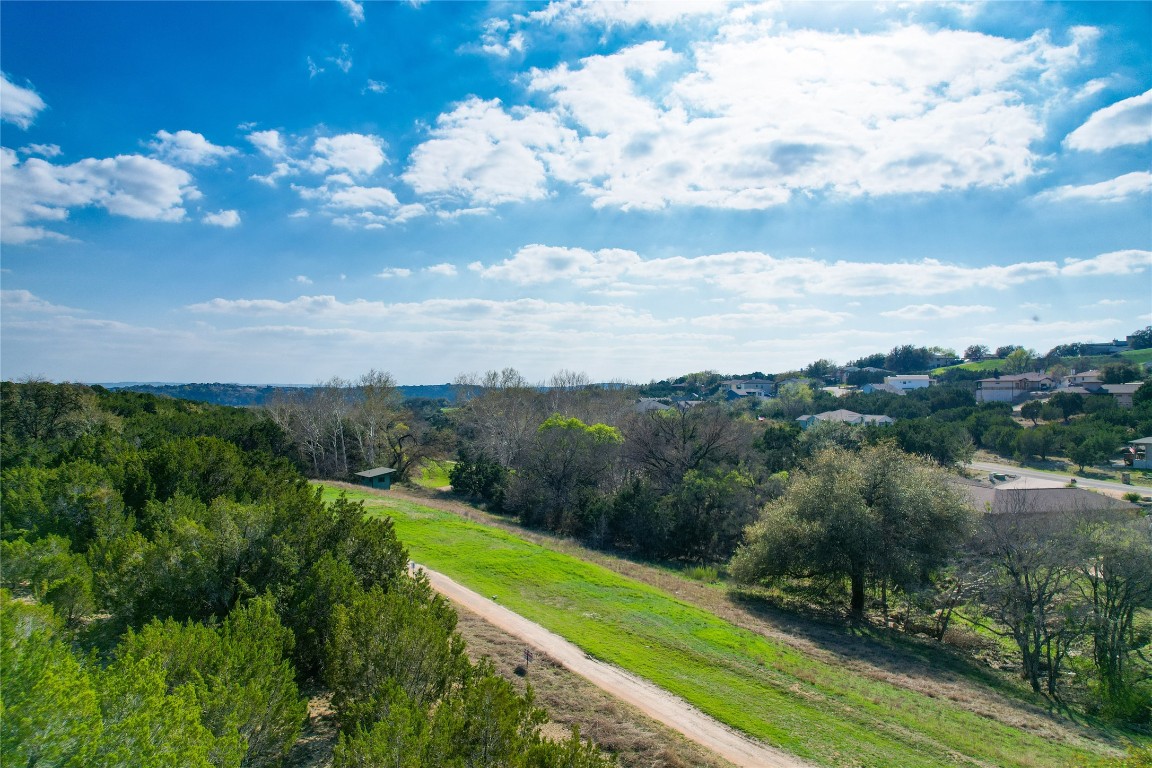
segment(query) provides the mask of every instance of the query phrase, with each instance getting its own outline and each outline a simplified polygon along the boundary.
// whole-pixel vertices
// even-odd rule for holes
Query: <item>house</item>
[[[772,380],[760,379],[751,380],[731,380],[722,382],[721,386],[725,389],[729,399],[752,396],[765,398],[772,397],[775,392],[775,384]]]
[[[979,511],[992,515],[1009,514],[1082,514],[1086,513],[1134,511],[1140,509],[1137,505],[1100,493],[1082,488],[1069,487],[1057,481],[1042,480],[1034,478],[1016,478],[1005,482],[964,480],[958,478],[951,481],[964,492],[973,506]]]
[[[855,387],[831,386],[822,387],[822,391],[826,392],[833,396],[838,398],[846,396],[856,391]]]
[[[1136,469],[1152,469],[1152,437],[1146,437],[1134,440],[1128,442],[1128,447],[1125,451],[1124,458],[1124,463]]]
[[[907,375],[885,376],[884,381],[885,386],[894,387],[903,391],[929,387],[932,381],[929,375],[922,374],[920,375]]]
[[[1127,339],[1123,340],[1114,339],[1110,342],[1087,342],[1079,344],[1079,354],[1082,356],[1114,354],[1129,350],[1129,343]]]
[[[978,403],[991,402],[1016,402],[1029,398],[1033,392],[1050,392],[1055,386],[1055,382],[1049,375],[1031,372],[1027,373],[977,380],[976,399]]]
[[[881,383],[875,384],[869,383],[862,386],[859,390],[865,394],[870,394],[876,392],[885,392],[900,396],[906,395],[906,390],[886,383]]]
[[[633,411],[640,413],[656,410],[671,410],[672,406],[656,398],[639,398],[633,407]]]
[[[375,468],[355,473],[356,483],[362,485],[377,489],[387,489],[391,488],[392,476],[396,471],[395,469],[383,467]]]
[[[1107,384],[1101,385],[1101,390],[1114,398],[1117,406],[1121,408],[1131,408],[1135,405],[1133,398],[1135,393],[1143,384],[1143,382],[1131,382],[1133,383],[1111,384]]]
[[[1083,387],[1090,384],[1101,384],[1100,371],[1096,369],[1092,369],[1084,372],[1070,374],[1064,378],[1062,387]]]
[[[812,415],[803,415],[794,420],[804,430],[819,422],[836,422],[854,425],[885,426],[893,424],[894,420],[890,417],[883,415],[860,414],[846,409],[839,409]]]

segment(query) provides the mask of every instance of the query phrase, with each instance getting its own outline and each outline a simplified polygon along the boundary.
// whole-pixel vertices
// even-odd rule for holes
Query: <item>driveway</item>
[[[643,679],[634,676],[616,667],[593,659],[572,643],[483,596],[460,585],[441,573],[413,564],[413,569],[423,571],[434,589],[455,603],[480,616],[495,626],[522,640],[531,647],[546,654],[563,667],[587,679],[602,689],[639,709],[652,718],[674,729],[732,763],[747,768],[811,768],[807,764],[788,754],[764,745],[739,733],[704,714],[681,699]]]
[[[1152,494],[1152,489],[1146,486],[1126,485],[1122,483],[1089,479],[1067,474],[1047,472],[1011,465],[987,462],[975,461],[967,465],[970,469],[982,472],[996,472],[1016,475],[1024,477],[1067,482],[1075,477],[1077,487],[1103,491],[1113,495],[1135,492],[1145,495]]]

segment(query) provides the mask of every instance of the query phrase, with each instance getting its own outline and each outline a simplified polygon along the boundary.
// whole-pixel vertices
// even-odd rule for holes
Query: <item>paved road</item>
[[[982,472],[997,472],[1017,475],[1025,477],[1068,482],[1075,475],[1069,474],[1056,474],[1048,472],[1039,471],[1017,466],[986,462],[971,462],[967,467]],[[1144,495],[1152,495],[1152,489],[1146,486],[1128,485],[1117,482],[1095,480],[1081,477],[1076,477],[1078,487],[1104,491],[1121,494],[1135,491]]]
[[[733,730],[704,714],[681,699],[647,681],[634,676],[616,667],[592,659],[576,646],[559,636],[457,583],[440,573],[415,565],[426,574],[433,588],[454,602],[479,615],[489,622],[543,652],[569,670],[587,679],[607,692],[636,707],[652,718],[676,730],[734,764],[746,768],[808,768],[808,764],[792,756],[759,743]]]

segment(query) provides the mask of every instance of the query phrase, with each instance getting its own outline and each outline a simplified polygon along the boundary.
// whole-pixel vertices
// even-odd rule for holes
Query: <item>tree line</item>
[[[842,605],[857,622],[871,616],[885,624],[938,639],[1000,637],[1011,643],[1021,676],[1035,692],[1128,722],[1148,722],[1152,690],[1147,654],[1152,636],[1152,540],[1147,519],[1127,512],[1108,514],[1076,510],[1048,516],[1023,508],[1007,514],[981,514],[950,479],[947,470],[969,459],[975,446],[1034,431],[1020,427],[1005,404],[976,405],[969,390],[938,386],[899,397],[885,393],[844,398],[864,412],[905,414],[892,428],[819,423],[803,431],[791,423],[720,403],[639,410],[631,396],[593,387],[541,391],[506,370],[487,375],[485,384],[466,392],[453,416],[461,449],[450,476],[454,490],[526,525],[581,539],[587,544],[658,560],[717,566],[761,595],[801,588],[821,602]],[[1062,427],[1067,441],[1085,439],[1119,417],[1140,425],[1146,404],[1129,413],[1107,407]]]
[[[362,505],[342,499],[327,504],[297,470],[294,444],[266,414],[77,386],[33,382],[0,384],[3,519],[0,529],[3,588],[0,592],[0,751],[12,764],[88,766],[270,766],[283,764],[308,717],[302,685],[330,689],[340,733],[334,766],[501,766],[594,768],[613,764],[577,735],[559,743],[541,736],[545,714],[486,664],[468,661],[452,609],[421,577],[409,575],[407,554],[387,519],[366,519]]]

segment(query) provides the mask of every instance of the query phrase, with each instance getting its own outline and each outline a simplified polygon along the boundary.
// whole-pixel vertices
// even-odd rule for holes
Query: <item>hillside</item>
[[[570,543],[517,531],[514,535],[498,530],[508,525],[460,503],[408,496],[400,490],[383,495],[354,491],[371,509],[390,515],[416,558],[575,641],[591,654],[656,681],[722,721],[822,765],[951,765],[977,763],[1028,766],[1097,764],[1123,744],[1117,733],[1102,728],[1086,727],[1048,711],[1041,698],[1024,693],[1009,677],[970,664],[939,646],[872,630],[845,628],[774,611],[755,601],[657,569],[590,552]]]

